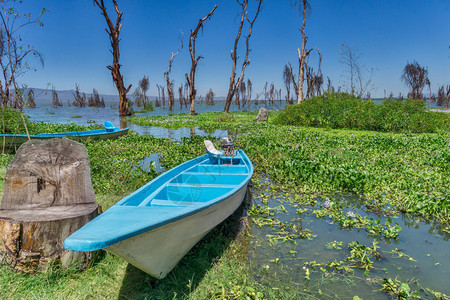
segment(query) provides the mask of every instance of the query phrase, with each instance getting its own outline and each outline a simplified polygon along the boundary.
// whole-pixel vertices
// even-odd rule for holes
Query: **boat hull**
[[[196,243],[197,243],[211,230],[223,221],[235,211],[241,204],[247,192],[247,185],[244,185],[242,188],[225,200],[195,214],[168,224],[137,236],[133,237],[110,246],[104,249],[110,252],[121,257],[128,262],[154,277],[160,279],[164,278]]]
[[[121,136],[128,134],[128,127],[127,129],[117,130],[119,131],[108,132],[104,130],[99,130],[99,133],[89,134],[63,133],[46,134],[38,135],[29,135],[30,140],[39,139],[39,140],[55,138],[60,138],[64,137],[69,138],[76,141],[97,140],[115,139]],[[14,152],[24,143],[29,140],[27,135],[22,134],[18,135],[6,134],[2,134],[0,137],[0,147],[6,152]]]

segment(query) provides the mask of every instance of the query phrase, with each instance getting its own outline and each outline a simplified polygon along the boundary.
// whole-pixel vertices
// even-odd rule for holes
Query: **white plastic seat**
[[[209,140],[204,140],[204,143],[206,147],[206,150],[210,153],[214,155],[220,155],[223,153],[221,152],[215,148],[214,144]]]

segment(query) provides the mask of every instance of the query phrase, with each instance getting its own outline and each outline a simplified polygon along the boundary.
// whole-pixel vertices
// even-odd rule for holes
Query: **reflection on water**
[[[177,129],[173,129],[161,127],[147,126],[141,126],[133,124],[129,124],[129,128],[134,131],[142,135],[151,135],[158,138],[169,138],[173,140],[178,140],[184,137],[201,136],[213,135],[214,136],[220,138],[228,136],[228,130],[216,130],[213,132],[207,132],[203,130],[198,127],[191,127],[193,128],[184,127]]]
[[[160,155],[156,153],[153,153],[151,154],[142,160],[136,165],[144,170],[148,167],[153,163],[154,163],[155,167],[155,172],[156,170],[159,174],[160,173],[167,171],[163,168],[162,169],[162,165],[160,162]]]
[[[94,121],[98,124],[102,124],[106,121],[111,121],[115,127],[121,125],[121,121],[118,112],[118,108],[104,107],[106,108],[88,107],[81,108],[72,106],[55,108],[49,105],[38,105],[38,107],[34,108],[24,107],[24,113],[30,116],[32,122],[38,121],[48,123],[57,123],[64,124],[73,122],[78,125],[86,125],[93,121]],[[157,107],[152,111],[136,114],[140,116],[155,116],[185,113],[189,113],[189,107],[181,109],[178,107],[171,111],[170,112],[167,108]],[[206,105],[196,104],[196,113],[224,111],[224,103],[218,103],[214,105]],[[266,107],[268,109],[279,109],[284,107],[285,102],[281,103],[275,103],[274,106],[255,105],[253,104],[241,110],[244,111],[249,111],[258,110],[262,107]],[[235,111],[240,110],[234,105],[230,107],[230,111]],[[76,116],[81,116],[81,118],[73,118]]]
[[[30,116],[32,122],[56,123],[63,124],[74,123],[78,125],[87,125],[95,123],[101,125],[106,121],[110,121],[115,126],[123,128],[127,127],[141,135],[152,135],[159,138],[169,138],[174,140],[178,140],[184,137],[191,137],[197,135],[201,136],[212,135],[218,138],[229,136],[227,130],[217,130],[213,132],[206,132],[198,127],[173,129],[151,126],[141,126],[126,122],[126,118],[119,118],[117,108],[105,107],[106,108],[86,107],[81,108],[77,107],[70,107],[54,108],[50,106],[41,106],[36,108],[24,108],[24,113]],[[223,103],[212,105],[197,105],[196,110],[198,113],[219,111],[223,111]],[[153,111],[140,114],[138,116],[145,116],[168,115],[169,112],[167,108],[164,109],[159,107]],[[189,109],[182,109],[178,108],[169,113],[188,113]],[[256,110],[264,106],[251,105],[249,109],[243,110]],[[278,104],[269,109],[277,109],[282,106]],[[237,106],[231,106],[230,111],[237,110]]]
[[[258,279],[264,284],[265,281],[292,288],[299,288],[320,298],[351,299],[356,295],[365,299],[392,299],[380,291],[382,278],[396,278],[403,282],[414,279],[421,285],[410,284],[411,290],[419,290],[424,287],[450,295],[450,257],[448,253],[450,233],[441,225],[404,214],[392,219],[402,227],[397,240],[378,239],[382,259],[374,262],[374,268],[366,275],[360,270],[355,268],[353,273],[331,272],[327,275],[320,268],[326,269],[329,262],[335,261],[350,264],[346,261],[350,252],[346,246],[354,240],[369,247],[376,238],[370,236],[365,229],[342,230],[328,218],[320,219],[310,214],[309,209],[304,212],[299,211],[300,206],[283,197],[271,195],[268,199],[268,205],[273,208],[282,205],[287,211],[279,210],[269,219],[281,221],[286,230],[299,229],[312,231],[312,239],[297,239],[293,242],[274,241],[267,237],[276,236],[280,229],[278,224],[259,227],[254,224],[252,229],[253,241],[249,256]],[[374,214],[365,212],[358,197],[335,196],[348,205],[344,210],[351,210],[369,218],[379,218]],[[343,242],[341,249],[328,249],[326,244],[335,241]],[[260,191],[255,191],[253,203],[263,205]],[[322,265],[314,269],[304,264],[313,261]],[[310,280],[305,279],[307,267],[311,270]],[[396,248],[408,256],[400,257],[395,251]]]

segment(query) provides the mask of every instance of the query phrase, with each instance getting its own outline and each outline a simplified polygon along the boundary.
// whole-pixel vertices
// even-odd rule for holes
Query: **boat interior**
[[[186,167],[184,171],[172,174],[171,178],[164,179],[163,176],[145,187],[137,193],[129,197],[122,205],[129,206],[162,206],[183,207],[206,202],[216,199],[240,187],[246,180],[249,174],[249,168],[244,159],[241,155],[240,151],[235,151],[232,156],[223,156],[223,151],[218,154],[206,154],[198,163]]]

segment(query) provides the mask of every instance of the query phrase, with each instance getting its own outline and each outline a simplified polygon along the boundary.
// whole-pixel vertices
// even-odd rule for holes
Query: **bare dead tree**
[[[317,50],[319,57],[318,70],[315,74],[313,68],[308,66],[306,69],[306,76],[307,88],[306,99],[311,98],[317,95],[320,95],[323,82],[323,76],[321,72],[321,65],[322,57],[321,53],[317,48]],[[308,55],[308,59],[309,61],[309,57]]]
[[[241,16],[237,34],[235,39],[234,46],[233,50],[231,52],[232,66],[232,70],[230,78],[229,87],[225,104],[224,112],[228,113],[233,98],[235,94],[238,90],[240,86],[244,79],[244,75],[246,67],[250,64],[249,54],[251,51],[249,44],[253,29],[254,24],[261,10],[263,0],[258,0],[258,4],[256,10],[254,18],[250,20],[248,17],[248,0],[236,0],[241,7]],[[236,73],[237,61],[239,57],[237,53],[238,44],[240,40],[242,33],[243,26],[245,21],[247,21],[249,25],[248,33],[246,37],[246,52],[241,68],[241,72],[236,82]]]
[[[414,61],[413,63],[407,63],[403,71],[401,78],[404,83],[410,88],[410,92],[408,94],[408,98],[413,99],[422,99],[423,97],[422,91],[427,82],[428,78],[428,68],[420,66],[419,62]]]
[[[297,83],[296,76],[293,72],[293,70],[292,66],[290,62],[287,62],[289,63],[285,66],[286,76],[290,76],[290,81],[292,84],[294,88],[294,91],[298,100],[298,93],[299,91]],[[293,98],[291,97],[288,101],[289,104],[293,104]]]
[[[35,95],[33,89],[29,89],[27,96],[27,101],[28,105],[30,108],[34,108],[36,107],[35,100]]]
[[[180,52],[183,48],[183,35],[181,34],[179,38],[181,45],[177,52],[175,53],[172,52],[171,58],[169,60],[169,66],[168,71],[164,73],[164,76],[166,80],[167,91],[168,97],[168,107],[171,111],[174,105],[174,94],[173,87],[174,81],[172,80],[171,82],[170,77],[170,76],[172,65],[172,63],[174,59]],[[165,103],[164,99],[163,102],[163,108],[165,104]]]
[[[148,104],[148,99],[146,94],[149,89],[150,84],[149,77],[144,75],[142,79],[139,82],[139,87],[141,88],[143,104],[144,104],[144,109]]]
[[[195,74],[197,65],[199,60],[204,57],[200,56],[196,57],[195,50],[195,44],[198,32],[201,29],[203,29],[203,22],[211,18],[212,15],[218,6],[219,5],[215,5],[213,9],[203,18],[199,20],[196,28],[191,31],[189,42],[189,48],[191,59],[191,68],[189,78],[187,72],[185,75],[187,82],[189,86],[189,93],[190,111],[190,115],[195,115],[195,98],[196,94],[195,83]]]
[[[186,108],[188,106],[189,96],[189,86],[187,82],[186,81],[184,85],[184,89],[183,91],[184,95],[183,98],[184,102],[183,102]]]
[[[327,86],[326,91],[330,93],[334,93],[335,91],[335,89],[333,85],[332,84],[331,80],[327,75]]]
[[[76,85],[76,90],[74,94],[73,93],[74,99],[74,100],[72,103],[73,106],[81,107],[85,107],[86,105],[86,96],[84,92],[82,95],[79,89],[79,85],[77,83]]]
[[[163,86],[161,86],[162,90],[161,92],[161,96],[162,106],[165,107],[165,87]]]
[[[344,70],[344,75],[349,82],[349,87],[347,84],[347,90],[352,94],[358,97],[362,97],[368,91],[372,89],[372,77],[374,72],[373,68],[369,70],[363,65],[360,62],[360,56],[358,49],[351,46],[347,44],[342,44],[339,62],[347,66],[348,69]]]
[[[289,101],[290,97],[290,91],[292,79],[291,70],[288,66],[289,65],[285,65],[283,71],[283,82],[285,86],[286,92],[286,101]]]
[[[438,106],[442,106],[445,105],[446,101],[446,99],[445,86],[443,85],[439,87],[438,90],[436,101],[436,105]]]
[[[302,17],[302,27],[298,29],[301,31],[302,40],[302,44],[301,49],[297,48],[299,64],[299,73],[297,87],[297,102],[299,103],[303,101],[303,84],[305,80],[305,71],[307,67],[306,59],[309,54],[312,50],[306,48],[308,37],[305,32],[306,22],[307,17],[309,17],[311,13],[311,8],[310,3],[306,0],[291,0],[291,5],[296,9],[298,9],[299,13]]]
[[[133,98],[136,106],[139,107],[143,106],[142,99],[142,93],[140,87],[136,87],[133,93]]]
[[[269,97],[270,105],[272,105],[273,107],[274,101],[274,96],[275,88],[273,83],[271,83],[269,90]]]
[[[161,89],[164,90],[164,87],[161,86],[157,84],[156,85],[158,92],[158,97],[156,97],[155,102],[155,107],[160,107],[161,105],[160,101],[161,95]]]
[[[250,102],[252,97],[252,83],[250,79],[247,79],[247,96],[246,96],[248,100],[247,103],[248,108],[250,106]]]
[[[425,82],[426,86],[427,84],[429,88],[429,108],[431,108],[431,100],[432,94],[431,87],[431,83],[428,77]]]
[[[88,106],[91,107],[105,107],[105,105],[103,97],[101,99],[98,92],[94,87],[92,95],[89,96],[88,101]]]
[[[267,104],[268,92],[268,82],[266,82],[264,86],[264,102],[265,106]]]
[[[448,110],[449,103],[450,93],[450,85],[447,85],[446,88],[446,109]]]
[[[62,107],[62,103],[59,99],[58,94],[54,87],[52,87],[52,107],[56,108],[57,107],[59,106]]]
[[[183,85],[182,83],[178,89],[179,98],[180,108],[181,110],[183,106],[184,101],[185,102],[184,98]]]
[[[247,99],[246,98],[246,86],[245,81],[242,81],[242,82],[239,87],[241,101],[242,103],[242,107],[245,107]]]
[[[113,59],[113,64],[107,67],[111,72],[114,83],[118,91],[120,100],[119,105],[119,116],[127,116],[131,115],[131,110],[129,106],[129,102],[127,96],[127,94],[131,88],[131,83],[126,89],[124,84],[123,77],[121,74],[120,69],[119,59],[120,55],[119,50],[119,34],[122,26],[121,22],[123,13],[119,9],[116,0],[112,0],[114,7],[115,11],[117,15],[115,25],[111,20],[107,12],[106,8],[104,4],[104,0],[94,0],[94,4],[95,4],[101,9],[101,13],[104,17],[108,26],[108,29],[105,29],[109,36],[112,49]]]
[[[8,0],[1,0],[0,4],[0,65],[3,77],[0,83],[1,104],[4,106],[10,104],[17,108],[22,108],[23,104],[22,92],[16,79],[28,71],[35,70],[26,60],[31,55],[38,58],[43,66],[43,56],[33,47],[29,45],[22,45],[23,40],[19,32],[25,27],[32,24],[36,24],[43,26],[41,18],[47,11],[44,7],[37,18],[33,19],[29,13],[21,13],[17,8],[18,1]],[[10,98],[10,89],[14,88],[14,100]]]
[[[205,97],[205,104],[210,105],[214,105],[214,97],[215,95],[213,91],[211,90],[213,89],[209,89],[209,90]]]

